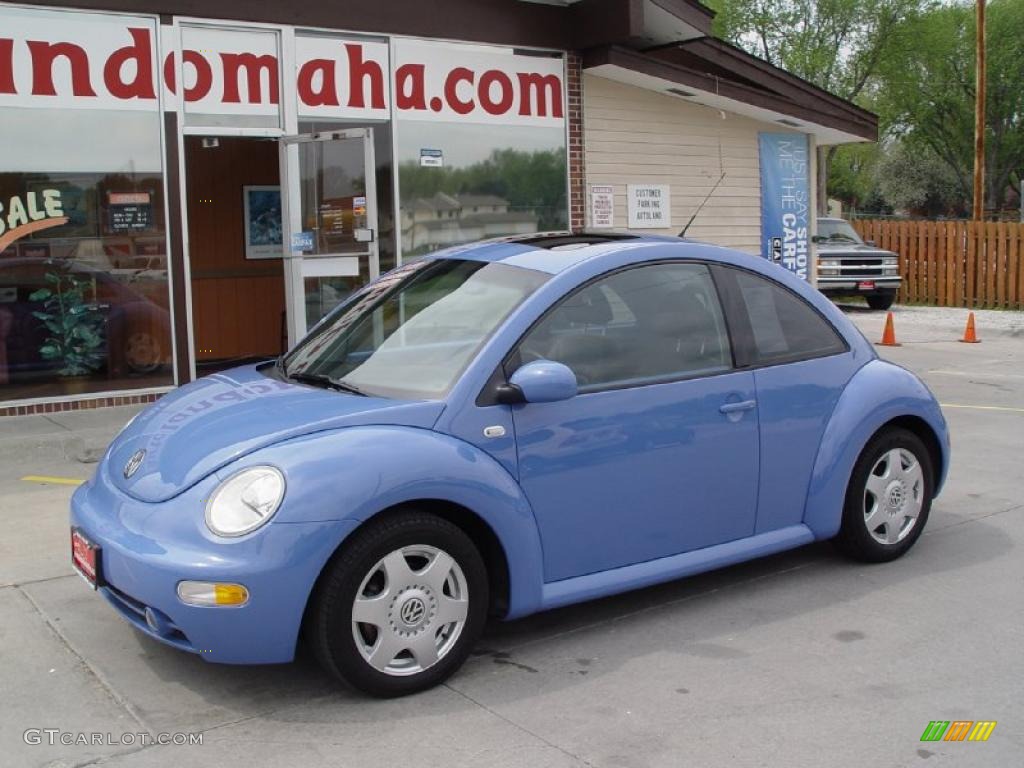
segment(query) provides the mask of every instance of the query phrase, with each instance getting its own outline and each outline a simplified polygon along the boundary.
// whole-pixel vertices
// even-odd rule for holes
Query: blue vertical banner
[[[808,136],[797,133],[759,133],[759,148],[761,192],[761,253],[763,257],[780,264],[805,280],[809,279],[810,214]]]

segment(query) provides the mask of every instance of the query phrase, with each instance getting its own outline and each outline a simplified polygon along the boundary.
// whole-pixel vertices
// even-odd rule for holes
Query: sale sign
[[[0,253],[16,240],[31,234],[68,223],[68,218],[64,213],[60,190],[56,189],[46,189],[39,192],[30,191],[20,196],[13,196],[0,204]]]

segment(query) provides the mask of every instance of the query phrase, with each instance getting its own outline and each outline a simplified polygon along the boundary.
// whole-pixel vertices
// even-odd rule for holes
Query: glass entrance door
[[[289,347],[365,281],[361,275],[375,279],[379,273],[373,128],[359,128],[285,137],[280,140],[285,246],[290,256],[286,264],[286,295]]]

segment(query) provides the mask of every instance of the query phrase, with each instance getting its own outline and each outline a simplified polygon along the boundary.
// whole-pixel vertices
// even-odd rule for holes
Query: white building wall
[[[588,194],[590,185],[613,185],[615,198],[614,227],[627,228],[627,183],[670,184],[672,228],[638,231],[677,235],[725,170],[726,176],[690,228],[687,237],[756,254],[760,253],[760,191],[758,145],[758,132],[784,132],[791,129],[693,103],[676,97],[586,74],[583,79],[585,176]]]

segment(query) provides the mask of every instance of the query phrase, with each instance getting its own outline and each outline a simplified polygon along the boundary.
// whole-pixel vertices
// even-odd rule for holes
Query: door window
[[[645,384],[730,370],[733,361],[723,315],[709,270],[704,264],[655,264],[614,273],[588,285],[566,298],[526,335],[518,348],[512,368],[539,358],[561,362],[574,371],[583,392],[614,387]]]
[[[735,278],[737,287],[750,321],[753,340],[751,353],[754,365],[766,365],[837,354],[846,350],[846,345],[829,323],[809,304],[791,291],[772,281],[752,273],[739,270],[728,270]]]
[[[294,279],[301,279],[301,296],[305,307],[294,306],[297,296],[292,296],[288,311],[291,318],[290,338],[296,340],[360,286],[378,275],[376,191],[377,169],[375,159],[373,127],[334,130],[283,138],[281,144],[285,169],[285,189],[292,208],[285,224],[286,238],[296,259],[291,264]]]

